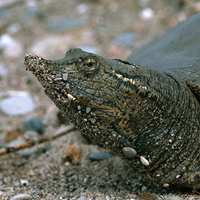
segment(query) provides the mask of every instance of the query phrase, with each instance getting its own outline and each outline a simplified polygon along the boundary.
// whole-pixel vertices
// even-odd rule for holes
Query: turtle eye
[[[99,69],[99,65],[98,61],[94,58],[86,58],[88,59],[84,59],[81,63],[80,66],[83,71],[87,73],[92,73],[98,70]]]

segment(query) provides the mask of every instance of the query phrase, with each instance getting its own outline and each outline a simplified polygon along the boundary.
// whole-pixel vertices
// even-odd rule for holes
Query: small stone
[[[90,153],[90,156],[89,154],[90,159],[98,161],[103,160],[109,159],[109,158],[113,157],[113,155],[109,153],[106,153],[100,152],[98,153]]]
[[[169,139],[169,143],[172,143],[172,139]]]
[[[148,166],[149,164],[148,160],[142,156],[140,156],[140,160],[141,162],[144,166]]]
[[[27,182],[29,181],[25,179],[21,179],[20,182],[21,185],[23,186],[27,186],[29,182]]]
[[[185,199],[179,196],[171,195],[164,195],[163,198],[167,200],[183,200]]]
[[[9,34],[14,34],[18,33],[21,29],[22,28],[20,24],[18,23],[14,24],[12,24],[9,28],[8,26],[7,32],[11,33]]]
[[[149,20],[153,18],[155,14],[153,10],[150,8],[146,8],[143,10],[142,11],[140,14],[140,17],[144,20]]]
[[[65,81],[67,81],[68,77],[68,73],[64,73],[63,75],[62,73],[62,79]]]
[[[32,200],[32,197],[28,194],[19,194],[15,196],[10,200]]]
[[[38,151],[36,150],[38,149],[30,148],[25,148],[25,149],[17,151],[17,154],[21,156],[27,157],[31,156]],[[22,138],[18,138],[18,139],[12,141],[8,143],[8,147],[13,147],[21,145],[27,142],[26,141],[26,140]]]
[[[124,147],[123,149],[123,153],[125,157],[130,159],[134,158],[137,154],[137,152],[132,148],[128,147]]]
[[[25,10],[21,13],[20,17],[20,21],[24,22],[37,17],[38,13],[37,9],[35,8],[30,8]]]
[[[28,117],[28,119],[27,117],[23,123],[23,130],[32,130],[37,132],[41,134],[44,134],[45,130],[44,132],[44,127],[42,122],[40,118],[32,117]]]
[[[67,161],[67,162],[64,163],[64,165],[68,167],[69,165],[70,167],[71,163]]]
[[[60,19],[52,21],[48,24],[47,25],[47,29],[52,31],[56,31],[69,30],[82,27],[86,25],[86,20],[82,19],[79,20],[64,18],[62,19]]]
[[[95,124],[96,120],[95,118],[91,118],[90,120],[92,124]]]
[[[124,143],[126,139],[127,138],[123,135],[122,135],[119,140],[121,142],[119,143]]]
[[[69,99],[69,100],[73,100],[73,101],[77,99],[70,94],[67,94],[67,95]]]
[[[7,68],[2,64],[0,62],[0,78],[2,78],[6,76],[7,76],[8,72]]]
[[[22,44],[18,41],[10,36],[11,35],[5,34],[0,37],[0,48],[3,52],[4,57],[9,58],[20,58],[18,57],[22,56],[23,50]]]
[[[147,190],[147,187],[146,186],[142,186],[141,190],[143,191]]]
[[[24,137],[28,140],[33,141],[37,141],[39,136],[38,133],[38,132],[31,130],[29,130],[25,132]]]
[[[169,184],[168,183],[164,183],[163,186],[164,188],[168,188],[169,186]]]
[[[81,158],[80,154],[80,150],[79,146],[75,145],[71,145],[67,150],[66,157],[65,156],[64,161],[68,161],[73,164],[77,164],[76,165],[80,163],[80,156]]]
[[[0,109],[4,114],[12,116],[20,115],[24,115],[33,111],[35,106],[31,98],[27,95],[28,96],[18,96],[10,97],[3,99],[0,103]]]
[[[8,0],[4,1],[0,1],[0,8],[7,6],[11,6],[10,5],[20,1],[21,0]]]
[[[124,33],[116,37],[115,42],[117,45],[133,46],[134,41],[137,37],[137,34],[133,32],[128,32]]]
[[[6,11],[4,10],[0,10],[0,17],[4,16],[6,13]]]
[[[13,147],[17,146],[26,142],[26,140],[22,138],[17,138],[19,139],[13,140],[12,141],[8,143],[8,147]]]
[[[87,198],[82,196],[83,197],[80,197],[76,200],[87,200]]]
[[[89,8],[88,9],[88,5],[87,5],[83,3],[81,4],[76,7],[76,11],[80,14],[83,14],[87,12]]]
[[[177,179],[180,178],[181,175],[177,175],[176,177]]]
[[[45,145],[43,149],[43,153],[45,153],[51,150],[52,148],[52,146],[50,145]]]
[[[92,110],[91,109],[90,107],[86,107],[86,113],[88,113]]]

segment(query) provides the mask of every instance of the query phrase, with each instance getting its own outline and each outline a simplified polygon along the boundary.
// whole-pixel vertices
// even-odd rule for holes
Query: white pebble
[[[32,197],[28,194],[19,194],[15,196],[10,200],[32,200]]]
[[[4,7],[5,6],[11,5],[17,2],[18,1],[20,0],[8,0],[4,1],[6,0],[1,0],[0,3],[0,8]]]
[[[29,182],[27,182],[29,181],[25,179],[21,179],[20,182],[22,186],[27,186]]]
[[[140,13],[140,17],[144,20],[149,20],[153,18],[155,14],[153,10],[151,8],[147,8],[141,11],[143,12]]]
[[[2,49],[4,57],[9,58],[18,58],[22,55],[23,51],[22,44],[18,41],[10,36],[11,35],[5,34],[0,37],[0,49]]]
[[[70,94],[67,94],[67,95],[69,99],[69,100],[73,100],[73,101],[77,99]]]
[[[67,81],[68,77],[68,73],[64,73],[62,76],[62,79],[65,81]]]
[[[35,107],[35,106],[30,96],[13,96],[15,97],[10,97],[3,99],[0,103],[0,108],[3,113],[11,116],[22,115],[24,115],[33,111]]]
[[[148,166],[149,165],[149,161],[145,158],[142,156],[140,156],[140,160],[141,162],[144,166]]]
[[[4,65],[0,63],[0,78],[3,77],[4,77],[8,74],[8,70],[7,69]]]
[[[86,13],[88,10],[88,6],[87,5],[83,3],[84,4],[81,4],[76,7],[76,11],[80,14]]]

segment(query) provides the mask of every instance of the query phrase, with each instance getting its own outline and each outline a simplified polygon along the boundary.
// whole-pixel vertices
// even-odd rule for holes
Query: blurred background
[[[146,42],[154,38],[163,34],[192,15],[200,11],[200,2],[196,0],[87,0],[0,0],[0,147],[17,144],[25,141],[24,137],[40,137],[40,136],[56,130],[63,124],[67,124],[64,118],[58,114],[58,110],[49,99],[45,96],[42,88],[35,78],[30,72],[26,71],[23,64],[25,53],[33,53],[38,55],[47,59],[56,59],[64,57],[66,51],[73,47],[79,47],[85,50],[110,58],[126,59],[132,51]],[[29,178],[19,178],[27,175],[28,172],[23,168],[14,173],[15,169],[19,167],[24,161],[23,167],[37,162],[40,167],[44,161],[49,166],[51,162],[45,159],[37,160],[37,156],[41,154],[37,149],[29,149],[20,153],[6,156],[0,158],[0,180],[0,198],[3,194],[5,199],[18,191],[31,191],[20,186],[22,180],[28,180]],[[41,147],[43,153],[49,152],[54,158],[55,154],[50,151],[55,151],[60,158],[63,154],[59,152],[66,150],[66,140],[63,145],[60,140],[53,145],[48,143]],[[81,134],[77,136],[68,136],[69,145],[73,143],[79,143],[79,149],[82,144],[91,144]],[[13,180],[7,179],[12,173]],[[24,170],[25,175],[20,174],[22,169]],[[55,160],[58,164],[60,167],[60,161]],[[44,176],[43,184],[47,180]],[[30,161],[30,157],[36,160]],[[16,183],[15,189],[11,190]],[[8,166],[11,168],[8,173]],[[27,182],[34,182],[32,179]],[[38,199],[40,194],[36,194]],[[87,153],[91,150],[85,150]],[[29,186],[34,187],[31,183]],[[86,154],[81,157],[87,156]]]

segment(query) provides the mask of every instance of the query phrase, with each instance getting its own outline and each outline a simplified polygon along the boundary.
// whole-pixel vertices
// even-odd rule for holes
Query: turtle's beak
[[[27,70],[29,70],[33,72],[34,73],[35,73],[44,69],[44,67],[46,60],[38,56],[31,53],[25,55],[25,60],[24,64]]]

